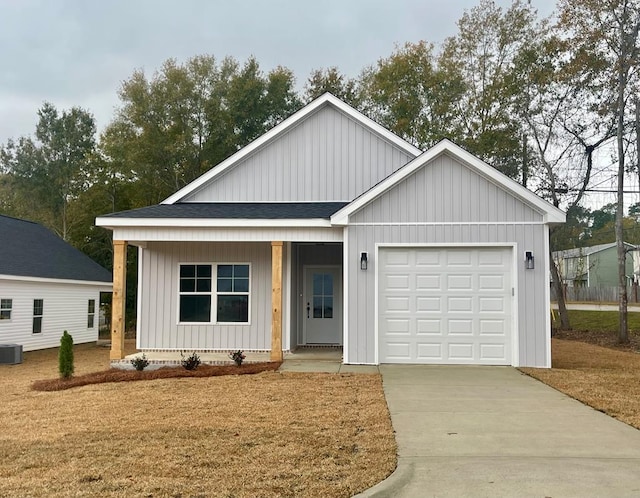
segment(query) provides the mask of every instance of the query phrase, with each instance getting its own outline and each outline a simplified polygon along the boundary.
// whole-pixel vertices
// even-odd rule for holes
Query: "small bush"
[[[237,366],[241,366],[243,362],[246,357],[243,351],[239,350],[229,353],[229,358],[233,360],[236,364]]]
[[[72,378],[74,371],[74,362],[73,339],[71,335],[65,330],[60,341],[60,347],[58,356],[59,370],[60,377],[64,379]]]
[[[138,356],[131,359],[131,363],[137,371],[143,371],[149,364],[149,362],[145,354],[143,352],[142,356]]]
[[[187,370],[196,370],[201,363],[200,358],[195,351],[191,355],[185,358],[181,352],[181,363],[183,367]]]

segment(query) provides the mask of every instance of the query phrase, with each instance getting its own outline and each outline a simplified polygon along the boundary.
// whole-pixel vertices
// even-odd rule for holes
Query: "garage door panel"
[[[395,296],[391,297],[386,297],[386,310],[390,311],[394,311],[405,312],[409,311],[410,297],[408,296]]]
[[[447,312],[473,312],[473,297],[448,297],[447,302]]]
[[[479,297],[478,300],[479,305],[478,310],[480,313],[489,312],[504,312],[506,303],[505,302],[506,299],[501,296],[499,297]]]
[[[469,336],[474,334],[474,321],[470,319],[448,319],[448,335],[465,335]]]
[[[447,277],[447,290],[473,290],[474,284],[473,280],[473,276],[469,274],[460,274],[456,275],[448,274]]]
[[[389,360],[411,360],[412,355],[410,354],[411,348],[409,342],[388,342],[386,346],[387,346],[387,352]]]
[[[428,343],[422,342],[417,344],[416,351],[416,358],[419,360],[441,361],[443,359],[442,350],[442,343]]]
[[[487,335],[504,336],[506,333],[506,325],[504,319],[483,319],[485,318],[479,320],[479,335]]]
[[[511,308],[513,299],[511,293],[512,280],[511,273],[512,249],[504,247],[488,248],[421,248],[381,248],[379,252],[378,278],[379,328],[379,358],[381,362],[418,363],[511,364]]]
[[[386,319],[386,329],[389,336],[397,336],[399,335],[410,336],[410,331],[411,325],[409,319]]]
[[[443,335],[442,326],[442,319],[432,319],[416,318],[416,334],[418,337],[422,335]]]
[[[484,274],[478,276],[478,288],[484,290],[495,290],[502,291],[508,287],[505,283],[504,275],[500,275],[492,274],[490,275]]]
[[[480,360],[499,360],[505,357],[506,352],[504,344],[480,344],[479,351],[480,349]]]
[[[416,277],[416,290],[426,290],[439,291],[441,288],[441,280],[440,275],[424,274],[417,274]]]
[[[448,343],[448,358],[451,360],[455,360],[472,361],[474,358],[474,343]]]
[[[416,297],[416,311],[421,312],[442,312],[442,301],[441,297]]]

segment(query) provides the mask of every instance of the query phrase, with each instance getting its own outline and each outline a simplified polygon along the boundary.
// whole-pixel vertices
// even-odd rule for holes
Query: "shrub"
[[[241,366],[243,362],[246,357],[243,351],[239,350],[229,353],[229,358],[233,360],[236,364],[237,366]]]
[[[200,358],[195,351],[191,355],[185,358],[181,352],[181,363],[183,367],[187,370],[196,370],[201,363]]]
[[[137,371],[143,371],[149,364],[149,362],[145,354],[143,352],[142,356],[138,356],[131,359],[131,363]]]
[[[59,369],[60,378],[67,379],[73,376],[74,370],[74,362],[73,339],[71,335],[65,330],[61,338],[58,359]]]

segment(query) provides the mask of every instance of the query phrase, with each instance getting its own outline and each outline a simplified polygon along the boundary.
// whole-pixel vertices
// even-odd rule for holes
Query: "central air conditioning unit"
[[[22,345],[14,344],[0,344],[0,364],[18,364],[22,363],[23,359],[23,349]]]

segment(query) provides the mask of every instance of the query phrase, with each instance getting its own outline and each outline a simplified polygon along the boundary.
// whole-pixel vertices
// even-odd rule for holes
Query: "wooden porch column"
[[[113,240],[113,283],[112,306],[111,333],[111,341],[110,360],[118,360],[124,358],[125,309],[126,295],[126,276],[127,242],[122,240]]]
[[[282,293],[283,241],[271,241],[272,253],[272,315],[271,338],[271,352],[270,357],[271,361],[282,361],[283,357],[282,350]]]

